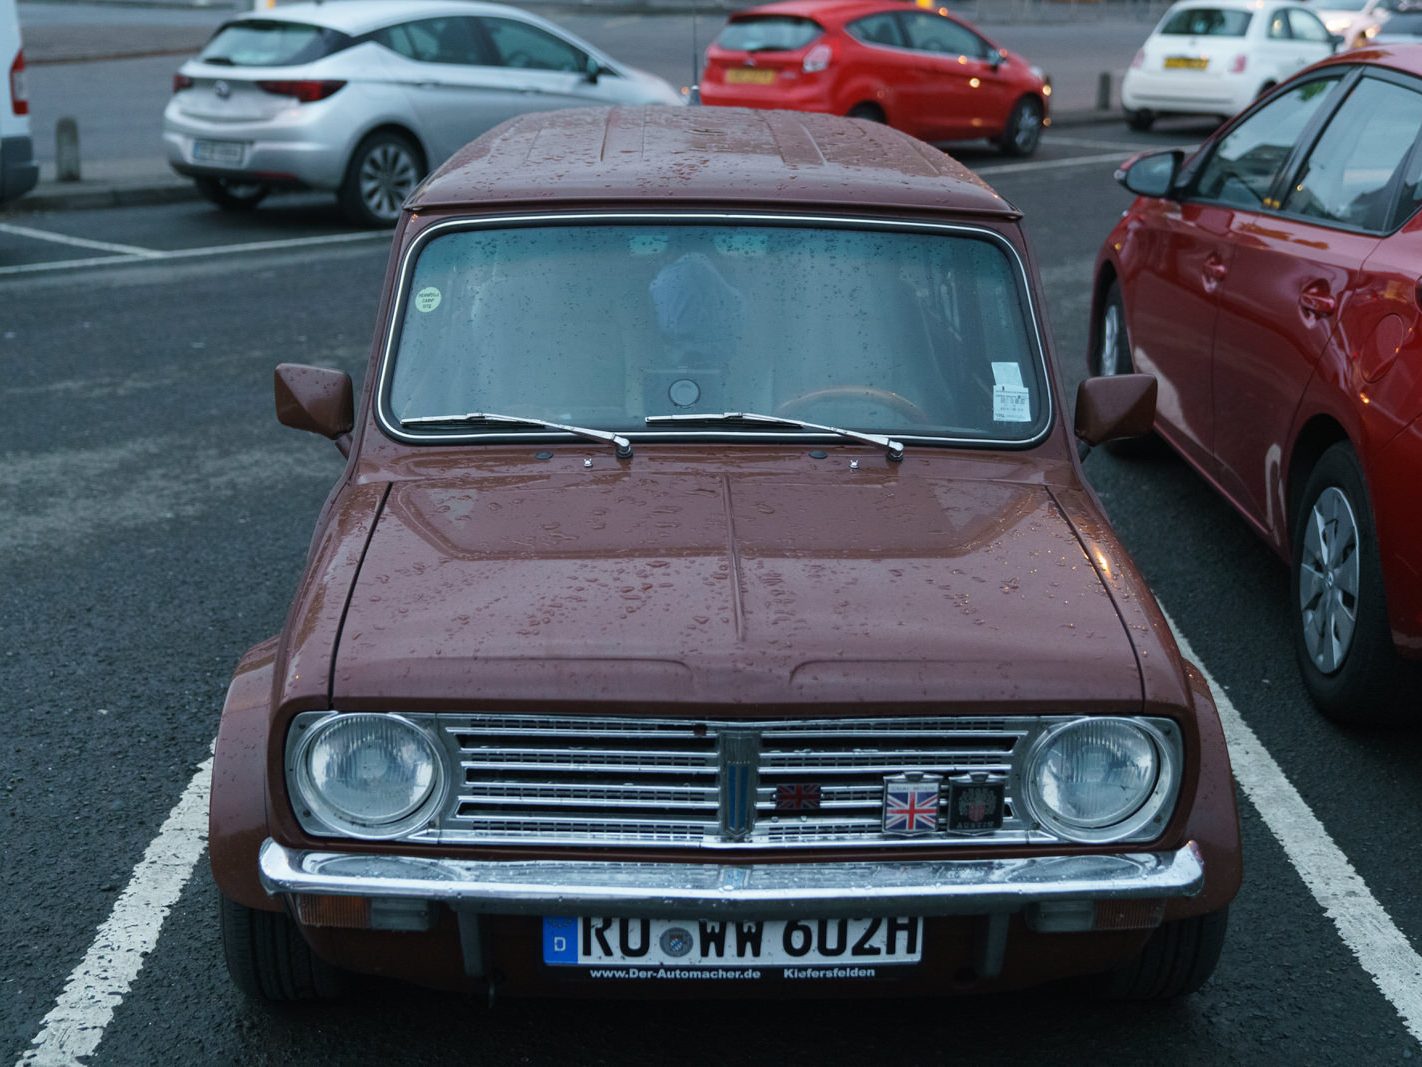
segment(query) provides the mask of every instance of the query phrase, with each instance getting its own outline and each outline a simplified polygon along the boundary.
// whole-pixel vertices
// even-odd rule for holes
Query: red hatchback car
[[[943,12],[909,7],[895,0],[789,0],[736,13],[709,49],[699,91],[703,104],[822,112],[881,121],[928,142],[988,138],[1009,155],[1032,154],[1049,119],[1050,82],[1042,70],[993,43],[964,22]]]
[[[1150,372],[1159,378],[1158,431],[1293,565],[1292,610],[1297,652],[1306,684],[1323,713],[1347,722],[1417,721],[1421,707],[1422,611],[1422,214],[1422,49],[1352,51],[1306,69],[1224,127],[1187,159],[1179,150],[1134,157],[1117,176],[1138,198],[1107,238],[1097,261],[1091,354],[1096,373]]]

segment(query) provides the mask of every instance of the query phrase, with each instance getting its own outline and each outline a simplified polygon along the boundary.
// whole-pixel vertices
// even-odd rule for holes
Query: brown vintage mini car
[[[225,703],[213,777],[210,844],[229,970],[244,991],[276,1000],[334,993],[350,971],[389,975],[438,987],[562,994],[952,993],[1090,976],[1120,997],[1168,997],[1195,989],[1213,970],[1242,871],[1229,757],[1212,699],[1085,485],[1018,212],[955,160],[881,125],[815,114],[667,109],[566,111],[520,117],[467,146],[415,191],[398,228],[359,409],[346,374],[284,364],[275,377],[279,420],[333,438],[349,460],[324,509],[285,629],[243,658]],[[1074,436],[1087,444],[1151,427],[1153,378],[1090,379],[1078,392]]]

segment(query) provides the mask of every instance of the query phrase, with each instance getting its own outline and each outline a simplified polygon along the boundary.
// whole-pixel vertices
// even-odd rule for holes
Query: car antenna
[[[699,104],[699,76],[700,72],[699,39],[699,14],[694,7],[691,13],[691,74],[689,82],[689,92],[688,103]]]

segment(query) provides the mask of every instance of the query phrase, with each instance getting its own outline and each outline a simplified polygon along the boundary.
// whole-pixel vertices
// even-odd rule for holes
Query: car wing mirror
[[[994,71],[1007,61],[1007,55],[1002,49],[994,48],[989,51],[986,60]]]
[[[1164,150],[1136,154],[1122,163],[1113,176],[1127,190],[1139,196],[1156,197],[1166,197],[1172,194],[1185,154],[1179,149]]]
[[[277,366],[274,377],[275,406],[278,421],[285,426],[318,434],[334,441],[344,455],[349,455],[354,421],[353,386],[350,376],[343,371],[298,364],[284,363]]]
[[[1334,53],[1338,52],[1345,42],[1345,38],[1337,34],[1329,34],[1329,39]]]
[[[602,75],[608,72],[599,60],[594,57],[589,56],[586,61],[584,73],[586,80],[592,84],[597,84]]]
[[[1088,378],[1081,382],[1077,393],[1074,426],[1076,436],[1083,445],[1082,456],[1093,446],[1118,438],[1144,436],[1153,431],[1158,389],[1157,379],[1151,374],[1123,374],[1113,376]]]

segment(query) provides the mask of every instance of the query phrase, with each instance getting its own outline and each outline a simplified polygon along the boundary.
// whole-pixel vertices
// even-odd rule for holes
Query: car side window
[[[1422,94],[1394,83],[1365,76],[1343,102],[1309,154],[1282,207],[1289,213],[1371,231],[1387,230],[1416,208],[1418,189],[1416,167],[1407,167],[1422,129]]]
[[[1272,40],[1290,39],[1292,35],[1287,10],[1279,9],[1271,15],[1267,29],[1267,37]]]
[[[1273,99],[1234,128],[1219,141],[1212,155],[1202,168],[1194,190],[1194,196],[1250,209],[1274,207],[1269,195],[1275,180],[1297,141],[1317,111],[1331,95],[1343,75],[1312,79]]]
[[[915,50],[937,54],[955,56],[963,55],[972,58],[986,58],[989,50],[986,42],[975,34],[948,18],[926,13],[911,12],[900,14],[909,47]]]
[[[1291,9],[1286,12],[1290,26],[1293,38],[1318,43],[1327,43],[1330,39],[1329,32],[1321,20],[1311,12],[1295,9]]]
[[[572,72],[582,72],[587,69],[588,57],[581,49],[539,28],[517,20],[504,18],[485,17],[481,20],[492,41],[499,64],[507,67]]]
[[[418,20],[389,27],[376,31],[372,36],[376,42],[406,57],[423,62],[471,65],[488,65],[489,58],[472,17],[445,17]]]
[[[905,47],[904,39],[894,13],[887,12],[873,15],[849,23],[846,28],[852,36],[864,43],[897,47]]]

